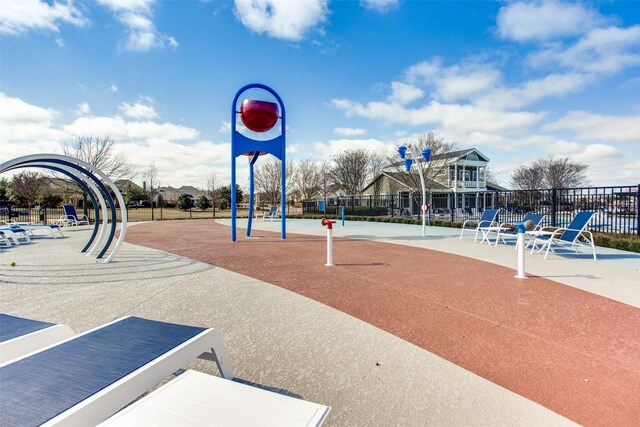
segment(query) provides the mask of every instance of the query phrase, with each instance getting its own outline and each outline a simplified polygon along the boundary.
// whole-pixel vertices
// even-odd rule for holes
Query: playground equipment
[[[37,167],[52,170],[64,174],[79,184],[88,195],[92,203],[95,214],[95,222],[93,231],[87,243],[81,251],[83,253],[88,251],[87,255],[94,255],[103,240],[104,243],[96,258],[101,260],[113,242],[117,225],[116,205],[111,195],[115,195],[121,210],[121,218],[122,222],[120,234],[113,249],[103,263],[108,263],[114,258],[124,240],[127,223],[127,214],[125,202],[116,185],[104,173],[94,166],[77,158],[55,154],[36,154],[16,158],[0,164],[0,173],[26,167]],[[105,239],[105,234],[110,218],[111,224],[109,234]],[[100,207],[102,211],[102,227],[100,227]],[[110,216],[107,212],[107,204],[109,205]],[[100,230],[99,238],[95,238]],[[93,242],[96,243],[89,249]]]
[[[421,205],[422,217],[422,236],[424,237],[426,233],[426,220],[428,208],[428,204],[426,202],[426,191],[424,175],[423,171],[431,156],[431,148],[424,148],[419,152],[415,146],[411,145],[409,147],[403,146],[398,147],[398,153],[401,159],[404,159],[405,168],[408,173],[414,163],[417,165],[418,170],[421,182],[422,192],[422,201]],[[419,161],[421,157],[424,161],[423,162]]]
[[[332,256],[332,230],[333,226],[336,222],[335,220],[331,220],[324,218],[321,222],[322,225],[327,227],[327,262],[324,266],[334,266]]]
[[[246,235],[250,237],[252,224],[254,203],[254,165],[260,155],[271,154],[281,161],[281,238],[286,239],[286,217],[285,213],[286,195],[285,126],[285,109],[282,100],[274,90],[263,84],[253,83],[244,86],[236,94],[232,102],[231,121],[231,241],[236,242],[236,206],[237,202],[236,185],[236,157],[241,156],[247,156],[249,163],[249,211]],[[274,97],[277,103],[263,100],[244,99],[238,111],[238,101],[243,93],[251,89],[260,89],[269,93]],[[279,120],[279,134],[270,140],[260,140],[259,136],[275,128]],[[247,130],[247,135],[240,132],[237,126],[237,119],[238,115]]]

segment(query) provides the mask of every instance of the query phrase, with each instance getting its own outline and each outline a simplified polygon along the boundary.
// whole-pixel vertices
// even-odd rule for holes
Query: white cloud
[[[345,111],[348,117],[358,116],[388,124],[402,124],[415,126],[434,125],[447,129],[452,128],[464,133],[481,132],[515,134],[521,134],[529,127],[542,120],[544,113],[517,112],[500,111],[487,106],[464,105],[458,104],[443,104],[433,100],[419,108],[408,108],[398,104],[375,101],[365,104],[345,99],[333,99],[332,106]]]
[[[317,142],[313,144],[316,153],[326,159],[345,150],[354,149],[363,149],[371,152],[389,154],[393,149],[393,145],[374,138],[369,138],[367,139],[343,139],[331,140],[326,143],[322,142]]]
[[[114,93],[118,92],[119,90],[118,86],[114,84],[113,84],[109,87],[109,91],[113,92]]]
[[[421,89],[411,85],[400,82],[395,81],[391,83],[392,93],[389,98],[390,102],[396,102],[403,105],[408,104],[421,98],[424,96],[424,91]]]
[[[295,1],[285,0],[235,0],[235,13],[239,20],[248,28],[258,33],[264,33],[271,37],[293,41],[298,41],[302,39],[307,31],[324,22],[328,13],[327,0],[299,0]]]
[[[581,140],[595,140],[625,142],[635,142],[640,143],[640,115],[632,116],[615,116],[594,114],[582,111],[572,111],[560,119],[543,127],[549,131],[567,129],[576,133],[576,139]]]
[[[173,37],[158,32],[152,20],[152,7],[156,0],[98,0],[98,3],[110,10],[116,17],[128,30],[128,38],[123,47],[127,50],[145,52],[155,48],[159,48],[167,46],[175,48],[179,45]]]
[[[563,96],[581,90],[594,80],[592,75],[576,73],[569,73],[565,74],[552,74],[540,79],[527,81],[518,86],[512,87],[502,87],[489,91],[475,100],[480,105],[486,105],[501,109],[510,108],[520,108],[545,98]]]
[[[81,116],[87,115],[91,114],[91,109],[90,105],[86,102],[77,105],[76,115]]]
[[[52,109],[47,109],[30,104],[18,98],[8,96],[0,91],[0,142],[2,142],[3,148],[2,152],[3,156],[8,154],[4,148],[12,141],[19,141],[27,146],[24,150],[31,152],[29,148],[33,143],[38,142],[57,140],[68,136],[58,129],[53,128],[53,122],[60,114]]]
[[[364,129],[360,128],[358,128],[336,127],[338,128],[334,128],[334,133],[339,135],[346,136],[360,136],[365,134],[368,132]]]
[[[567,3],[552,1],[545,1],[541,2],[511,2],[500,8],[497,19],[498,31],[501,37],[521,42],[532,41],[543,41],[581,35],[592,29],[604,24],[610,20],[604,17],[597,12],[588,8],[585,4],[575,3]]]
[[[153,119],[159,117],[153,106],[147,105],[137,102],[134,104],[130,104],[124,101],[119,107],[123,114],[129,117],[133,118],[137,120],[144,119]]]
[[[385,13],[398,7],[399,0],[360,0],[360,4],[365,8],[379,13]]]
[[[199,135],[198,131],[192,128],[170,123],[158,123],[150,121],[140,122],[139,121],[129,122],[118,116],[112,117],[99,116],[101,117],[80,117],[70,124],[62,126],[65,132],[74,136],[91,135],[109,135],[117,140],[160,138],[172,141],[189,140],[196,139]]]
[[[62,3],[57,1],[52,4],[39,0],[15,0],[13,1],[3,1],[0,10],[0,34],[17,35],[23,34],[31,30],[43,30],[57,33],[59,30],[58,24],[65,23],[77,26],[84,26],[87,22],[80,11],[75,7],[71,1]]]
[[[574,44],[568,47],[561,44],[555,44],[530,55],[528,59],[528,64],[535,67],[554,67],[558,65],[571,69],[594,73],[617,73],[626,67],[640,64],[640,24],[626,28],[615,27],[594,29]]]

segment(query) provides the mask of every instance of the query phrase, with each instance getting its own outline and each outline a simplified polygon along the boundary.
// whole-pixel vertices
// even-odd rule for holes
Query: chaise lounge
[[[73,331],[66,325],[45,322],[13,316],[2,313],[0,313],[0,364],[12,360],[66,339],[74,335]]]

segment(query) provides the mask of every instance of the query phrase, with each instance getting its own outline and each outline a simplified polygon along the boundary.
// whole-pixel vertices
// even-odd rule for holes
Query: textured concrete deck
[[[38,240],[35,244],[0,252],[1,270],[0,309],[8,313],[68,324],[80,332],[124,315],[131,314],[175,322],[215,327],[221,331],[236,373],[242,379],[286,391],[334,407],[328,425],[554,425],[571,423],[552,411],[407,341],[350,315],[278,286],[208,264],[157,250],[126,244],[114,263],[104,265],[77,253],[87,232],[71,231],[65,240]],[[584,272],[580,262],[594,262],[583,259],[563,260],[558,257],[546,261],[550,267],[555,261],[565,281],[584,282],[602,295],[611,287],[616,300],[637,301],[639,290],[630,285],[637,277],[638,269],[630,266],[620,282],[625,291],[617,292],[617,277],[605,277],[604,265],[616,265],[613,259],[595,263],[597,273]],[[172,239],[198,253],[190,242],[208,241],[207,253],[216,253],[228,262],[244,264],[257,270],[267,271],[274,266],[252,263],[251,256],[240,259],[221,242],[213,241],[203,234],[171,231]],[[353,223],[338,233],[344,232],[402,243],[398,250],[423,239],[381,228],[372,230]],[[277,255],[280,242],[275,235],[243,241],[254,246],[252,252]],[[442,237],[427,240],[459,250],[477,251],[481,246]],[[478,255],[491,256],[490,250],[505,251],[504,262],[516,253],[510,248],[488,248],[485,244]],[[196,361],[191,367],[216,374],[214,364]],[[618,367],[638,379],[638,366],[627,366],[623,360]],[[582,387],[601,387],[600,382],[584,377]],[[211,221],[192,221],[189,225],[217,228]],[[323,264],[322,239],[313,239],[320,250],[318,263]],[[581,419],[571,416],[584,424],[601,424],[597,418]],[[144,232],[149,225],[131,227],[131,235]],[[638,311],[630,306],[630,326],[634,324]],[[336,244],[335,262],[346,264]],[[261,227],[278,229],[276,223],[256,223]],[[311,286],[321,290],[325,283],[320,279]],[[617,261],[634,260],[620,253]],[[18,264],[13,269],[6,266],[12,260]],[[304,269],[309,266],[300,264],[291,268]],[[634,397],[629,395],[628,405],[633,405]],[[473,347],[461,353],[473,353]],[[350,279],[357,282],[357,272]],[[570,397],[574,390],[565,390]],[[593,277],[584,281],[585,274]]]

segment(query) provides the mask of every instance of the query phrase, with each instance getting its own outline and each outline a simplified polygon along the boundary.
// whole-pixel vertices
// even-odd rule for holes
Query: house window
[[[479,160],[478,155],[474,152],[469,154],[466,157],[467,160],[476,161],[478,161]]]

